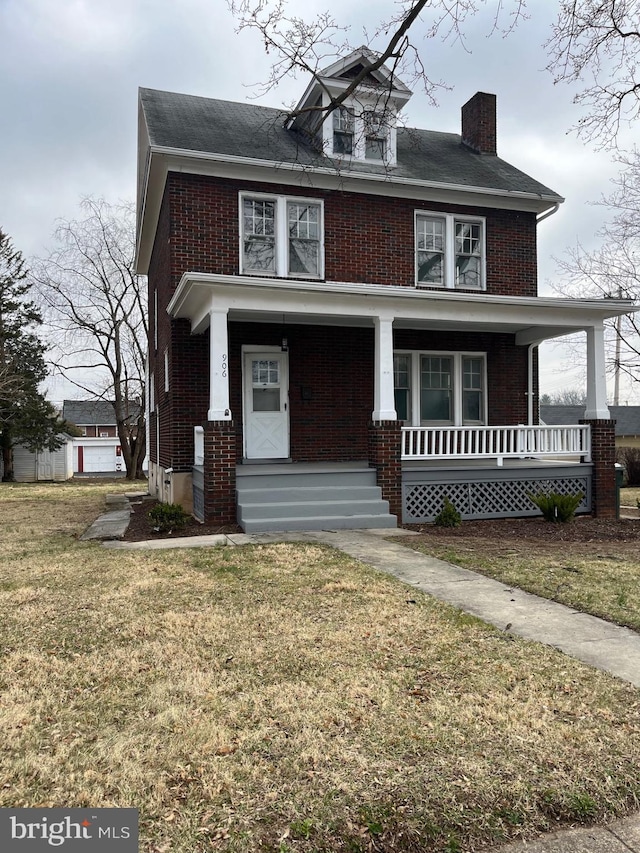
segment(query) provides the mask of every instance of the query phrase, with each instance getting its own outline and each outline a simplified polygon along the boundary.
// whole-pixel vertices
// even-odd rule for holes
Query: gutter
[[[536,217],[536,221],[538,224],[558,211],[560,204],[560,202],[554,204],[554,206],[549,210],[541,214]]]
[[[541,217],[554,213],[564,199],[555,194],[551,195],[491,188],[421,180],[414,178],[405,178],[388,174],[394,170],[392,166],[386,174],[357,172],[343,169],[306,164],[241,157],[237,156],[151,145],[149,154],[181,159],[206,161],[243,166],[252,166],[272,170],[282,170],[307,174],[311,173],[344,180],[351,179],[389,184],[394,184],[431,189],[439,189],[448,192],[455,192],[547,202],[554,204],[554,209]]]

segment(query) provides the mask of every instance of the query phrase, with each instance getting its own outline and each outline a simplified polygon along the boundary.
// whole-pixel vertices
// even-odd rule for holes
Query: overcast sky
[[[135,198],[137,91],[140,86],[238,101],[250,100],[276,108],[296,101],[308,83],[304,76],[281,83],[278,89],[256,99],[257,85],[267,77],[269,62],[255,33],[239,32],[223,0],[0,0],[0,102],[3,111],[0,138],[0,225],[27,258],[47,253],[56,219],[77,217],[79,199],[85,195],[103,196],[109,201]],[[581,115],[572,102],[574,91],[564,84],[554,86],[546,65],[544,45],[557,7],[557,0],[530,0],[530,18],[507,38],[491,35],[492,14],[488,9],[466,27],[466,45],[422,40],[419,25],[413,34],[430,77],[443,80],[452,89],[439,91],[437,108],[417,89],[406,110],[407,125],[459,133],[460,106],[479,89],[498,95],[498,154],[566,198],[559,212],[539,226],[540,294],[550,294],[555,275],[554,258],[579,241],[593,247],[605,211],[590,204],[609,192],[616,169],[609,154],[596,152],[568,132]],[[347,35],[353,45],[367,42],[363,27],[371,31],[397,4],[359,0],[289,0],[301,13],[330,8],[350,30]],[[541,391],[550,393],[582,384],[555,350],[545,345],[542,357]],[[55,399],[69,391],[52,385],[50,395]]]

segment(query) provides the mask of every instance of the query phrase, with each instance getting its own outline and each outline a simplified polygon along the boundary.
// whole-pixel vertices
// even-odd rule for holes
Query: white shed
[[[16,446],[13,451],[14,477],[17,482],[54,481],[64,481],[73,478],[73,443],[71,437],[65,437],[64,443],[58,450],[52,451],[46,450],[33,452],[20,445]]]

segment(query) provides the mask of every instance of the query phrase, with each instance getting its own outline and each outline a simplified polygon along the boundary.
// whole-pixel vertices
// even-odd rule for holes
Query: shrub
[[[437,515],[434,520],[434,524],[437,526],[446,527],[459,527],[462,519],[460,514],[447,496],[445,496],[442,510]]]
[[[624,466],[625,472],[626,485],[635,486],[640,485],[640,448],[624,446],[617,449],[616,454],[616,461]]]
[[[571,494],[562,494],[551,492],[549,493],[527,494],[531,501],[540,509],[545,520],[556,523],[566,523],[572,519],[584,496],[583,493]]]
[[[171,504],[159,503],[147,514],[154,531],[164,533],[183,528],[186,524],[190,517],[180,504]]]

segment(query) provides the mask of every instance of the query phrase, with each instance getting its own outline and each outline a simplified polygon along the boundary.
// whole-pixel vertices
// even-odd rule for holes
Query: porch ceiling
[[[574,300],[543,297],[510,297],[476,293],[332,282],[305,281],[192,273],[185,273],[167,309],[171,317],[189,319],[194,334],[204,332],[209,324],[211,312],[224,312],[231,321],[362,327],[371,326],[377,318],[393,319],[394,328],[477,331],[514,334],[518,345],[526,345],[602,325],[605,319],[640,310],[631,300]]]

